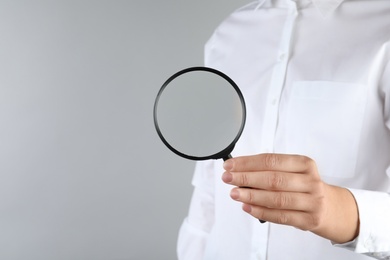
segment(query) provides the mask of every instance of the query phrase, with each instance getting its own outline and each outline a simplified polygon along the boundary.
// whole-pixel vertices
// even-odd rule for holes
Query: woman
[[[233,13],[218,27],[206,46],[205,65],[218,69],[230,76],[240,87],[247,103],[247,121],[245,130],[232,154],[234,158],[225,162],[208,160],[197,164],[193,180],[194,191],[188,216],[181,227],[178,244],[178,259],[268,259],[272,260],[289,259],[390,259],[390,98],[390,0],[266,0],[253,2]],[[257,219],[268,221],[261,225]]]

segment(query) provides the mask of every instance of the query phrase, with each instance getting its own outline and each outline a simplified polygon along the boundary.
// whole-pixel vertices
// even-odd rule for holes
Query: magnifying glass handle
[[[226,155],[228,156],[223,157],[223,160],[226,161],[232,158],[231,154]]]
[[[223,157],[224,162],[225,161],[232,158],[231,154],[226,155],[228,156]],[[266,221],[259,219],[259,222],[263,224],[263,223],[267,222]]]

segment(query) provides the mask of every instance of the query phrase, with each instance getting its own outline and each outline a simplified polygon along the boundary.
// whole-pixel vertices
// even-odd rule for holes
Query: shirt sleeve
[[[390,194],[385,192],[379,192],[354,189],[350,189],[356,200],[359,211],[359,219],[360,223],[359,236],[352,242],[338,246],[381,260],[390,260]],[[390,41],[383,46],[380,53],[376,65],[378,69],[378,73],[375,80],[379,87],[379,91],[383,101],[383,111],[384,123],[390,132]],[[386,176],[390,179],[390,164],[386,172]]]
[[[360,225],[359,235],[354,244],[354,252],[364,254],[379,259],[390,259],[390,197],[389,193],[360,190],[350,189],[358,204]]]
[[[203,161],[201,162],[197,162],[192,183],[194,187],[194,190],[191,201],[188,215],[183,222],[179,232],[177,247],[177,251],[178,259],[192,260],[198,260],[203,258],[204,253],[206,246],[208,237],[214,223],[214,175],[212,171],[213,165],[211,161]]]

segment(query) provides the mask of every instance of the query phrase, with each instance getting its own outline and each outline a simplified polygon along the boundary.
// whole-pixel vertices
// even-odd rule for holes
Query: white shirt
[[[358,204],[360,220],[360,234],[356,240],[346,245],[334,245],[329,241],[313,234],[285,226],[267,223],[263,224],[241,210],[241,204],[231,199],[229,194],[232,187],[221,182],[222,160],[201,162],[197,164],[193,181],[195,188],[188,216],[181,227],[178,244],[179,259],[210,259],[214,260],[261,259],[277,260],[288,259],[347,259],[390,259],[390,28],[390,0],[259,0],[236,11],[221,24],[206,45],[205,65],[219,69],[228,75],[240,86],[247,104],[247,121],[244,132],[231,155],[236,156],[270,152],[307,155],[316,161],[322,178],[327,183],[350,188]]]

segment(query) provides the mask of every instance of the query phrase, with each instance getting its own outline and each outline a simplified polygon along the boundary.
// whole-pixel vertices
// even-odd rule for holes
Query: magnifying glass
[[[180,71],[171,76],[162,86],[156,98],[154,106],[154,122],[157,133],[164,144],[173,152],[182,157],[193,160],[221,159],[225,160],[229,159],[236,143],[240,137],[244,128],[246,117],[246,110],[244,98],[239,88],[234,81],[225,74],[215,69],[204,67],[192,67]]]
[[[244,129],[246,117],[246,108],[244,98],[239,88],[234,81],[225,74],[217,70],[206,67],[192,67],[180,71],[171,76],[162,86],[156,98],[154,106],[154,122],[157,133],[164,144],[172,151],[176,154],[182,157],[193,160],[221,159],[225,160],[232,158],[231,154]],[[259,220],[262,224],[266,221]]]

